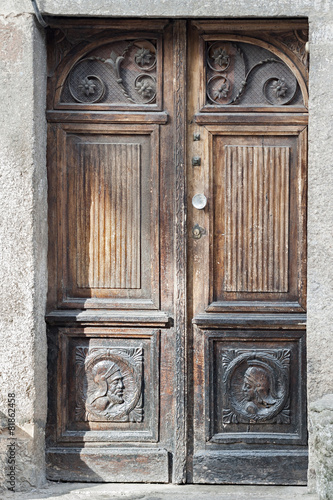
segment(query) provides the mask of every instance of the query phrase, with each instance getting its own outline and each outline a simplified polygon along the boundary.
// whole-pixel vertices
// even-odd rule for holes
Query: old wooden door
[[[194,482],[221,483],[305,483],[307,470],[306,441],[305,345],[305,264],[306,140],[307,110],[305,33],[298,24],[202,21],[191,23],[189,38],[188,149],[188,266],[190,373],[191,378],[189,400],[193,406],[190,432],[193,439],[193,454],[189,475]]]
[[[48,341],[49,345],[49,405],[47,435],[48,478],[56,480],[300,484],[306,481],[305,342],[305,258],[306,86],[305,23],[297,22],[272,23],[190,22],[175,20],[50,20],[48,101],[49,247]],[[188,203],[186,208],[186,181],[188,185]]]

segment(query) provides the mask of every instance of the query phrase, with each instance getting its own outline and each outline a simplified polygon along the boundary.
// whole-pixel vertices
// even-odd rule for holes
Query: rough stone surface
[[[332,243],[333,213],[333,200],[331,192],[333,177],[332,160],[333,156],[333,129],[331,117],[333,113],[333,96],[332,89],[326,85],[327,79],[332,77],[330,64],[333,47],[333,21],[331,13],[324,26],[319,20],[310,20],[310,60],[309,145],[308,223],[308,301],[307,346],[308,394],[309,402],[314,401],[327,393],[333,393],[332,361],[333,347],[331,326],[333,322],[333,247]],[[317,454],[316,434],[317,429],[310,425],[309,430],[309,449],[310,453],[309,470],[309,484],[312,490],[315,486],[315,477]],[[316,486],[321,489],[321,474]]]
[[[309,494],[306,487],[240,486],[194,485],[177,486],[171,485],[120,484],[104,484],[98,485],[90,483],[78,483],[74,484],[64,483],[49,483],[46,488],[24,494],[20,494],[20,500],[37,500],[41,499],[58,500],[84,500],[88,498],[95,500],[203,500],[241,500],[245,499],[262,500],[318,500],[317,495]],[[8,500],[13,497],[6,493],[2,500]]]
[[[333,216],[333,201],[331,188],[333,179],[332,159],[333,148],[332,133],[333,91],[326,83],[331,76],[328,61],[330,61],[333,48],[333,15],[323,27],[319,20],[311,22],[311,61],[310,80],[309,165],[308,211],[308,380],[309,398],[311,402],[325,394],[333,391],[332,366],[331,362],[333,349],[331,328],[333,317],[332,297],[333,291],[333,251],[332,238]]]
[[[46,198],[45,145],[45,56],[44,41],[31,15],[24,15],[9,17],[0,16],[0,63],[1,85],[0,116],[3,125],[0,129],[0,196],[1,200],[0,227],[0,305],[0,354],[1,390],[0,397],[0,424],[3,431],[0,437],[0,482],[6,486],[8,432],[7,434],[7,393],[15,393],[16,402],[17,446],[17,488],[21,489],[42,484],[44,477],[44,433],[46,410],[46,344],[44,315],[46,294],[47,212]]]
[[[8,391],[15,390],[17,397],[17,420],[22,438],[20,446],[20,486],[39,484],[43,479],[43,435],[46,407],[46,364],[45,327],[43,318],[47,280],[46,267],[46,196],[44,104],[45,100],[45,53],[43,36],[34,23],[31,0],[2,0],[0,7],[0,58],[1,92],[0,113],[5,127],[0,128],[1,204],[0,222],[1,256],[0,276],[1,294],[1,369],[1,394],[0,423],[6,425],[6,397]],[[327,393],[333,393],[332,358],[333,346],[331,328],[333,321],[333,198],[332,194],[333,164],[333,98],[332,91],[333,15],[332,0],[238,0],[203,0],[144,0],[140,2],[132,0],[37,0],[43,14],[79,16],[200,17],[308,17],[310,24],[310,98],[309,165],[308,258],[308,384],[309,402],[314,401]],[[317,422],[310,431],[310,482],[313,486],[317,468]],[[3,432],[0,441],[0,478],[3,480],[6,436]],[[318,419],[325,414],[326,410],[318,412]]]
[[[225,0],[222,5],[219,0],[181,0],[144,0],[140,2],[133,0],[111,0],[107,1],[99,0],[51,0],[37,0],[41,13],[52,15],[116,17],[114,16],[125,17],[133,16],[144,17],[161,17],[165,16],[190,17],[284,17],[312,17],[331,12],[331,0],[292,0],[279,0],[275,1],[255,0],[240,0],[236,3],[232,0]],[[30,0],[5,0],[0,10],[5,14],[28,12],[33,12]]]
[[[311,433],[310,437],[311,441],[312,457],[312,466],[314,467],[317,479],[317,490],[320,500],[327,500],[333,498],[333,394],[329,394],[310,405],[309,414],[309,418],[311,426]]]

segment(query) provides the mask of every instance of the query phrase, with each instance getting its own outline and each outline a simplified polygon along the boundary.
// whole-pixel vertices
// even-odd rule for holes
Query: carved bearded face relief
[[[89,403],[99,410],[105,410],[110,409],[115,405],[124,403],[123,395],[124,393],[124,388],[123,377],[119,368],[118,365],[110,360],[104,360],[96,364],[93,369],[93,378],[95,383],[98,388],[90,400]]]
[[[143,412],[141,395],[142,390],[143,347],[127,348],[107,347],[103,346],[90,348],[78,346],[76,354],[76,383],[77,391],[75,415],[77,421],[105,421],[122,422],[126,421],[141,422],[143,417]]]

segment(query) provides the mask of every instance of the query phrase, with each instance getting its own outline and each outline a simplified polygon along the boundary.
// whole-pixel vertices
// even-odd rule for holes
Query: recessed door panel
[[[305,191],[304,170],[306,154],[305,143],[306,131],[304,127],[267,127],[263,129],[255,125],[252,130],[234,126],[232,134],[224,128],[209,128],[210,144],[212,151],[211,179],[212,183],[210,201],[211,253],[210,296],[207,311],[247,310],[302,312],[305,304],[304,271],[303,264],[305,249],[302,233],[304,229],[305,215],[301,207]]]
[[[55,146],[59,150],[60,166],[55,173],[60,191],[57,200],[58,210],[62,216],[58,226],[59,242],[59,258],[63,262],[58,271],[59,301],[63,307],[72,307],[159,309],[159,188],[159,147],[158,128],[154,126],[116,126],[76,125],[60,125],[58,132],[58,141]]]

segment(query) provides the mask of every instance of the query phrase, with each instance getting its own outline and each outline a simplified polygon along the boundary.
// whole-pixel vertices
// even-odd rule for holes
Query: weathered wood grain
[[[49,80],[48,84],[50,237],[48,310],[49,338],[49,410],[47,436],[48,477],[52,480],[88,481],[187,482],[260,484],[303,484],[306,477],[306,378],[301,371],[305,363],[306,287],[306,126],[307,70],[300,57],[277,35],[307,28],[303,20],[257,22],[253,20],[243,22],[167,20],[58,20],[53,20],[49,33]],[[257,107],[206,105],[206,42],[215,40],[258,45],[280,58],[296,76],[305,106],[266,105]],[[60,102],[68,73],[82,57],[108,43],[139,39],[156,40],[157,104]],[[144,410],[131,420],[107,413],[109,393],[100,395],[112,381],[95,379],[115,358],[117,349],[123,350],[117,362],[142,351],[142,367],[135,372],[142,383],[142,398],[131,411]],[[245,424],[240,418],[227,433],[223,428],[226,418],[224,402],[229,401],[231,410],[249,420],[241,400],[247,366],[241,361],[230,384],[242,406],[235,410],[223,370],[249,353],[252,362],[270,374],[264,396],[267,408],[251,400],[263,422]],[[292,402],[282,401],[286,417],[280,428],[275,415],[276,393],[287,387]],[[84,395],[88,385],[100,406],[93,418],[82,416],[86,407]],[[191,206],[192,196],[202,192],[209,201],[202,211]],[[280,371],[282,360],[290,357],[290,370]],[[86,366],[87,353],[102,364]],[[194,225],[202,227],[200,238],[192,238]],[[123,381],[137,387],[120,366]],[[192,157],[200,156],[202,166],[192,167]],[[294,348],[299,338],[303,349]],[[152,326],[162,330],[156,336]]]
[[[92,448],[88,449],[72,448],[49,448],[46,455],[47,467],[47,479],[55,481],[68,480],[68,471],[70,471],[71,481],[90,482],[141,482],[166,483],[169,481],[168,468],[168,453],[166,449],[158,448],[159,449],[135,448]]]
[[[176,170],[175,231],[175,246],[176,274],[175,278],[176,318],[176,348],[175,352],[176,358],[176,401],[175,432],[174,436],[175,442],[175,451],[173,475],[173,482],[178,483],[186,483],[187,437],[187,392],[186,388],[187,382],[187,345],[186,310],[187,302],[186,269],[187,250],[186,245],[186,177],[185,154],[186,128],[186,47],[186,26],[184,22],[177,20],[174,26],[174,43],[173,47],[174,57],[174,72],[175,76],[174,95],[175,129],[175,154],[174,158]]]
[[[225,290],[237,292],[288,292],[288,285],[289,187],[289,159],[290,151],[288,147],[281,147],[225,146],[225,209],[224,213],[225,221]]]
[[[185,355],[182,350],[179,359],[180,372],[176,370],[175,323],[175,230],[174,108],[173,23],[145,20],[68,23],[64,20],[49,32],[48,120],[50,124],[48,149],[50,244],[49,260],[50,274],[48,303],[49,381],[48,399],[47,454],[49,477],[57,480],[94,481],[169,482],[171,473],[170,454],[174,452],[175,434],[175,376],[185,391],[184,370]],[[158,54],[156,62],[158,104],[136,106],[112,103],[108,106],[69,102],[57,108],[66,74],[84,54],[113,40],[121,43],[125,40],[155,39]],[[181,461],[185,459],[185,407],[182,403],[177,432],[182,432]],[[120,369],[112,374],[124,384],[117,398],[111,383],[112,362]],[[135,387],[139,397],[133,408],[126,406],[126,398]],[[134,359],[140,355],[141,369],[136,371]],[[183,345],[181,322],[177,343]],[[179,172],[179,179],[184,181],[183,160]],[[185,247],[182,238],[177,249],[182,253]],[[182,268],[179,264],[178,283],[182,280]],[[151,326],[163,329],[161,337]],[[182,318],[185,296],[178,316]],[[90,406],[97,401],[96,412]],[[107,385],[107,394],[100,396]]]
[[[127,289],[140,288],[141,278],[141,241],[141,222],[140,211],[141,207],[140,150],[140,144],[127,144],[79,143],[79,167],[76,172],[75,194],[76,198],[77,214],[76,256],[77,284],[79,288],[122,288]]]
[[[234,483],[238,484],[307,485],[306,481],[308,461],[307,451],[303,450],[269,450],[265,451],[253,450],[240,450],[224,451],[212,451],[202,452],[195,455],[193,460],[194,464],[194,481],[199,483],[222,484]]]
[[[303,61],[288,48],[284,49],[272,34],[293,29],[294,23],[270,21],[260,26],[250,19],[244,23],[199,20],[189,23],[188,112],[188,232],[193,235],[188,244],[188,311],[189,335],[189,444],[188,479],[194,482],[218,484],[305,484],[307,471],[306,427],[305,340],[306,315],[304,258],[306,249],[304,218],[306,176],[307,72]],[[305,105],[301,106],[252,106],[247,109],[240,99],[231,106],[223,98],[233,83],[232,61],[228,63],[233,54],[227,49],[230,42],[236,44],[244,42],[268,49],[289,67],[299,82]],[[207,83],[211,79],[206,49],[219,40],[210,56],[222,84],[214,86],[220,105],[207,95]],[[278,383],[281,399],[274,397],[262,405],[253,390],[260,374],[266,382],[266,391],[262,401],[274,392],[275,381],[282,377],[285,382]],[[192,197],[199,193],[207,197],[207,205],[202,211],[192,207]],[[195,237],[192,230],[197,224],[202,228],[200,237]],[[193,156],[200,157],[201,166],[191,167]],[[219,59],[224,65],[224,69],[218,67]]]

